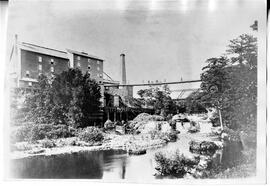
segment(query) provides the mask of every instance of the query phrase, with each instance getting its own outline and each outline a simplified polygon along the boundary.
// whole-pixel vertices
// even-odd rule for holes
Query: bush
[[[43,124],[37,124],[32,128],[30,136],[30,140],[34,141],[36,140],[40,140],[45,138],[52,139],[63,138],[70,137],[74,136],[75,132],[75,129],[72,128],[65,125],[61,125]]]
[[[11,132],[11,142],[14,143],[18,142],[25,141],[29,140],[30,136],[30,132],[33,127],[33,124],[29,123],[26,124],[22,126],[18,127]]]
[[[169,132],[168,135],[170,142],[175,142],[177,140],[178,136],[177,135],[177,131],[172,130],[172,131]]]
[[[80,140],[82,140],[86,142],[99,142],[103,140],[104,138],[104,136],[102,132],[99,128],[93,127],[88,127],[86,128],[85,128],[78,132],[78,134],[77,134]]]
[[[162,132],[158,130],[151,130],[153,131],[149,131],[149,133],[151,137],[152,140],[156,139],[160,139],[165,141],[166,142],[175,142],[177,140],[178,136],[177,137],[178,132],[176,131],[171,130],[170,132]]]
[[[62,138],[71,137],[75,135],[75,129],[71,127],[69,127],[65,125],[61,125],[43,124],[27,124],[17,128],[13,131],[12,132],[11,136],[11,140],[14,144],[15,142],[28,141],[32,141],[41,140],[45,138],[52,139]]]
[[[46,138],[47,139],[44,139],[41,143],[43,148],[52,148],[56,146],[57,145],[53,142],[55,141],[50,140]]]
[[[182,177],[186,174],[188,170],[195,167],[199,162],[199,158],[196,157],[192,159],[187,158],[182,154],[179,153],[179,151],[176,151],[173,155],[169,157],[165,154],[161,152],[159,152],[155,154],[155,160],[157,163],[157,167],[155,168],[162,176],[171,175],[177,177]]]
[[[216,151],[216,150],[220,148],[215,142],[209,141],[193,141],[193,140],[189,142],[190,148],[189,146],[189,150],[193,153],[205,154],[209,155],[213,155]]]

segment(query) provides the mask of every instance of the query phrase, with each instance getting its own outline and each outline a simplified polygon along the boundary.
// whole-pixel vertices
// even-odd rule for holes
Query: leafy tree
[[[207,112],[206,107],[205,109],[205,104],[200,100],[201,101],[197,101],[205,95],[203,92],[199,92],[197,91],[192,93],[190,94],[192,95],[190,95],[186,98],[185,103],[186,108],[185,112],[190,113],[203,113]]]
[[[207,65],[202,69],[204,70],[201,76],[202,83],[201,88],[203,92],[201,96],[197,97],[197,101],[198,101],[208,107],[217,107],[221,110],[224,123],[227,127],[238,130],[242,130],[253,136],[255,141],[256,127],[257,95],[257,39],[250,35],[244,34],[233,40],[231,40],[228,46],[227,55],[215,58],[211,58],[207,60]]]
[[[169,89],[168,85],[166,85],[162,87],[151,87],[147,89],[143,89],[138,91],[138,94],[140,97],[141,102],[145,105],[149,107],[149,106],[154,108],[156,114],[160,114],[165,116],[170,113],[176,113],[177,107],[176,109],[176,104],[172,99],[170,96],[171,91]]]
[[[43,123],[67,124],[75,127],[84,127],[90,125],[92,125],[91,116],[95,113],[100,110],[100,97],[101,99],[100,89],[99,85],[93,80],[89,78],[91,77],[87,73],[83,75],[79,69],[70,69],[67,71],[65,71],[51,79],[44,76],[40,77],[38,85],[39,90],[32,94],[26,101],[26,103],[31,110],[28,116],[30,117],[29,119],[36,121],[34,122]]]

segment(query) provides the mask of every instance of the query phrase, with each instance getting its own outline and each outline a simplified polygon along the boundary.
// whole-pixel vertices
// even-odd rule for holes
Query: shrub
[[[34,141],[36,140],[40,140],[46,138],[51,139],[64,138],[74,136],[75,132],[75,129],[72,128],[65,125],[61,125],[43,124],[37,124],[36,126],[35,124],[31,131],[30,136],[30,140]]]
[[[150,135],[152,140],[156,139],[160,139],[165,141],[166,142],[175,142],[177,140],[178,136],[177,137],[178,132],[176,131],[170,130],[172,131],[166,132],[162,132],[158,130],[153,130],[149,132]]]
[[[52,148],[56,146],[56,143],[55,145],[54,141],[51,140],[46,138],[47,139],[44,139],[41,143],[43,148]]]
[[[65,125],[61,125],[43,124],[31,124],[27,124],[17,128],[13,131],[12,132],[11,136],[11,140],[13,143],[23,141],[33,141],[40,140],[45,138],[52,139],[62,138],[71,137],[75,135],[75,129],[71,127],[69,127]]]
[[[104,138],[104,136],[102,132],[99,128],[93,127],[88,127],[83,129],[77,134],[79,138],[79,139],[87,142],[99,142],[103,140]]]
[[[173,130],[169,132],[168,135],[169,139],[171,142],[175,142],[177,139],[178,138],[177,133],[177,132]]]
[[[24,141],[27,141],[30,137],[30,132],[33,127],[33,124],[29,123],[26,124],[22,126],[18,127],[11,132],[11,138],[10,138],[12,143]]]
[[[165,176],[167,175],[171,175],[177,177],[182,177],[186,174],[188,170],[195,167],[199,162],[199,158],[196,157],[192,159],[188,158],[187,158],[182,154],[179,153],[179,151],[176,151],[173,155],[169,157],[165,154],[161,152],[159,152],[155,154],[155,160],[157,163],[157,167],[155,168],[160,174]]]

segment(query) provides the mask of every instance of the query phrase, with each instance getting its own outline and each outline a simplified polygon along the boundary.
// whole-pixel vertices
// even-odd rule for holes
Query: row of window
[[[38,56],[38,61],[41,62],[42,62],[42,57],[40,56]],[[50,61],[52,66],[53,64],[54,66],[54,59],[52,59]],[[77,66],[77,67],[81,67],[81,65],[78,61]],[[41,64],[39,64],[39,70],[43,69],[42,68]],[[90,70],[91,69],[91,65],[88,65],[88,69]],[[100,71],[100,67],[98,65],[97,70]],[[101,62],[97,61],[97,65],[98,64]],[[90,59],[88,59],[88,62],[90,62]],[[76,56],[79,57],[81,56]]]
[[[88,68],[89,71],[91,69],[91,65],[88,65],[87,69]],[[81,65],[78,61],[77,66],[77,67],[81,67]],[[97,70],[100,71],[100,67],[97,67]]]
[[[30,72],[28,71],[26,71],[26,77],[30,77]],[[51,66],[50,70],[53,74],[54,70],[54,68],[55,67]],[[38,70],[41,71],[42,71],[42,67],[40,64]],[[97,74],[98,77],[102,78],[103,77],[102,74]],[[90,72],[89,71],[89,73],[90,73]]]
[[[42,57],[40,56],[38,56],[38,62],[42,62]],[[51,64],[54,64],[54,59],[52,59],[54,58],[50,59]]]
[[[78,62],[81,58],[80,56],[77,56],[77,57]],[[97,62],[98,66],[100,63],[100,61],[98,59]],[[88,58],[88,62],[91,62],[90,58],[89,60]]]
[[[43,60],[41,56],[38,56],[38,62],[42,62],[42,60]],[[77,56],[77,60],[79,61],[80,60],[80,56]],[[50,61],[53,62],[54,62],[54,60],[52,57]],[[97,62],[98,66],[100,63],[100,62],[98,59]],[[91,62],[90,58],[89,60],[88,58],[88,62]]]

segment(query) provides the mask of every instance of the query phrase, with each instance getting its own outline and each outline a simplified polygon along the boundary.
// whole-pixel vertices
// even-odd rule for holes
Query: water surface
[[[90,151],[68,154],[64,154],[48,156],[39,156],[26,158],[22,159],[12,160],[12,166],[11,171],[14,178],[45,178],[52,179],[50,178],[81,179],[101,179],[110,181],[114,181],[118,179],[127,179],[128,181],[145,182],[162,178],[155,176],[156,170],[155,171],[156,164],[154,158],[154,153],[161,151],[173,151],[180,148],[180,152],[188,155],[189,153],[187,139],[183,138],[180,138],[177,142],[169,144],[161,148],[148,150],[147,154],[138,156],[134,155],[129,155],[124,151],[116,151],[112,150],[102,151]],[[216,157],[215,163],[223,169],[237,165],[237,161],[241,160],[241,149],[239,149],[239,145],[228,145],[221,151],[219,153]]]

